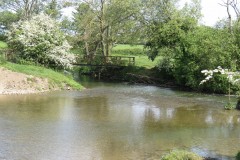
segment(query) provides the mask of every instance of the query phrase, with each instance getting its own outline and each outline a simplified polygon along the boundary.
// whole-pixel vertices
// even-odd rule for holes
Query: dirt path
[[[48,91],[57,89],[57,88],[50,85],[47,79],[34,77],[30,75],[26,75],[21,73],[14,72],[1,67],[0,68],[0,94],[23,94],[36,93]]]

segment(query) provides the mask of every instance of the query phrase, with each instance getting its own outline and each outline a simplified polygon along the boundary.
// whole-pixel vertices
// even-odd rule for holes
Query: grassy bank
[[[157,64],[160,58],[161,57],[157,57],[154,62],[150,60],[147,55],[147,50],[143,48],[145,47],[142,45],[134,45],[120,44],[113,47],[112,52],[112,56],[134,56],[135,58],[135,65],[138,67],[144,67],[148,69],[154,68]]]
[[[47,69],[43,67],[28,65],[23,65],[12,63],[6,62],[8,63],[0,64],[0,66],[1,66],[8,69],[13,71],[22,73],[42,78],[46,78],[50,80],[50,82],[54,83],[60,87],[63,87],[63,84],[65,84],[69,86],[74,89],[80,90],[84,88],[70,77],[68,77],[61,73],[54,71],[50,69]]]
[[[119,44],[115,46],[114,45],[113,50],[121,50],[132,49],[130,50],[138,49],[143,50],[144,48],[144,46],[142,45],[135,45],[123,44]]]
[[[42,78],[46,78],[50,80],[50,83],[53,83],[59,86],[59,87],[63,87],[63,84],[65,84],[69,86],[74,89],[78,89],[79,90],[83,88],[80,84],[73,80],[72,77],[68,76],[66,76],[63,74],[43,67],[30,65],[23,65],[7,62],[5,62],[1,63],[1,56],[3,55],[0,55],[0,66],[16,72],[24,73],[25,74],[34,76]],[[8,47],[6,43],[2,41],[0,41],[0,49],[4,49]],[[4,60],[2,56],[2,61]]]
[[[145,50],[143,45],[131,45],[123,44],[119,44],[115,46],[114,46],[111,53],[111,56],[124,56],[135,57],[135,66],[138,67],[143,67],[149,69],[153,68],[157,65],[160,58],[159,56],[153,61],[150,60],[147,55],[147,50]],[[76,48],[71,50],[73,54],[79,55],[83,54],[83,51],[80,49],[76,49]]]

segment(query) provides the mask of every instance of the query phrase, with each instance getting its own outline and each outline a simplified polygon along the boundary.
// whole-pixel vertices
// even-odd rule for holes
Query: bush
[[[5,41],[7,38],[8,37],[4,34],[0,33],[0,41]]]
[[[61,69],[62,68],[70,68],[72,67],[71,63],[75,62],[75,56],[69,52],[71,47],[67,42],[63,33],[60,29],[59,24],[55,20],[51,19],[51,17],[44,14],[40,14],[33,17],[29,20],[24,21],[20,21],[12,26],[11,30],[8,34],[8,41],[9,45],[12,50],[19,58],[32,62],[44,65],[45,66]]]
[[[236,156],[236,160],[240,160],[240,152],[238,152],[238,154]]]
[[[0,53],[0,64],[5,64],[6,62],[6,60],[1,50]]]
[[[231,110],[236,109],[236,104],[231,102],[229,102],[223,107],[227,110]]]
[[[162,158],[161,160],[203,160],[203,158],[199,156],[194,153],[186,151],[172,151],[172,152]]]

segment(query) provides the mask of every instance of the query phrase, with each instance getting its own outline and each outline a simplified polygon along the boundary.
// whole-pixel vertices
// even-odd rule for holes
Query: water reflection
[[[13,96],[0,96],[0,159],[81,159],[85,160],[92,159],[157,159],[166,152],[173,149],[186,149],[195,151],[205,156],[222,155],[226,159],[233,156],[238,152],[240,144],[240,113],[236,111],[226,111],[221,109],[223,104],[218,97],[202,97],[191,95],[182,94],[169,90],[160,89],[156,87],[117,85],[113,86],[109,85],[86,90],[82,92],[57,92],[49,94]]]

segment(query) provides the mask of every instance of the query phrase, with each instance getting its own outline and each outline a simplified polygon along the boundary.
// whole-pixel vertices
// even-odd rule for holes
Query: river
[[[127,160],[147,160],[160,159],[161,156],[174,149],[183,149],[195,152],[203,156],[215,157],[221,159],[232,159],[240,149],[240,111],[227,111],[222,108],[227,101],[227,97],[175,91],[171,89],[162,88],[151,86],[131,85],[125,84],[97,83],[84,84],[88,88],[81,92],[75,91],[65,91],[31,95],[0,95],[0,159],[13,160]]]

